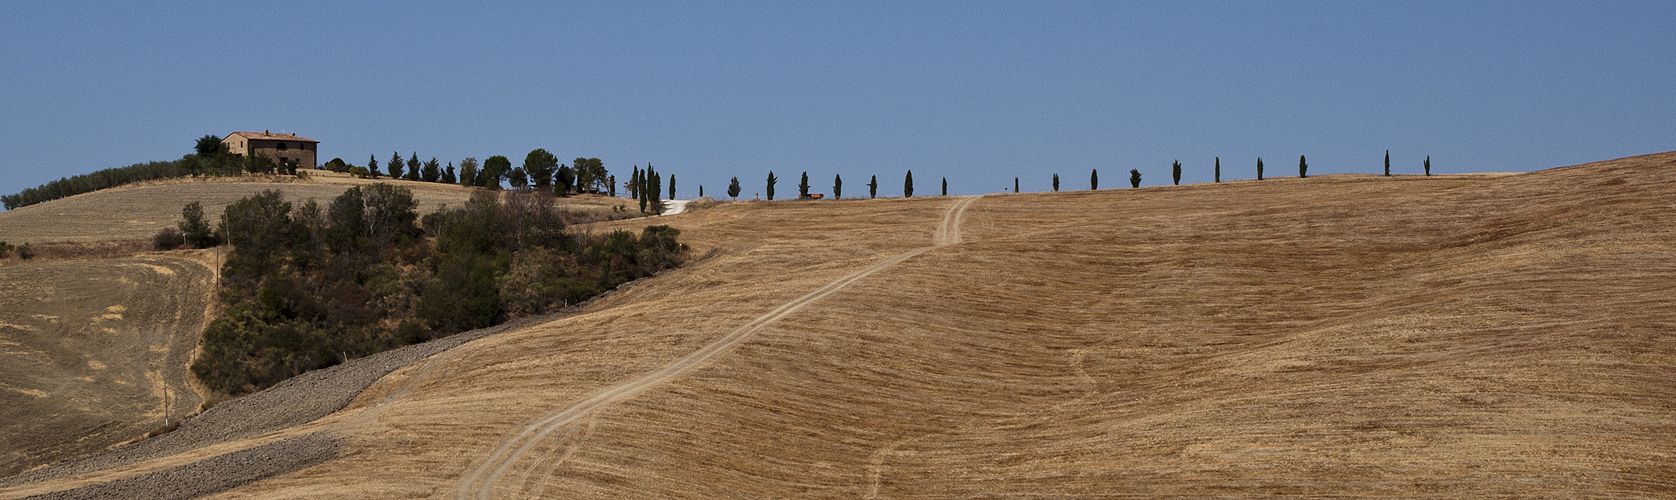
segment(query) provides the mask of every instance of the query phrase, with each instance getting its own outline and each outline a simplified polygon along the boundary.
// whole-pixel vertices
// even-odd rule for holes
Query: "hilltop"
[[[443,205],[458,207],[468,200],[473,189],[456,185],[386,178],[362,179],[331,171],[309,170],[306,178],[300,179],[288,176],[253,176],[188,178],[151,181],[102,190],[0,212],[0,241],[11,243],[88,242],[149,239],[160,229],[173,226],[181,217],[181,207],[193,201],[202,202],[208,220],[215,221],[227,205],[264,189],[275,189],[284,193],[287,199],[301,201],[312,199],[325,204],[349,187],[374,183],[388,183],[411,189],[421,213],[433,212]],[[566,198],[560,203],[578,210],[609,212],[611,206],[629,204],[628,200],[586,195]]]
[[[235,458],[260,464],[272,445],[307,454],[216,498],[403,497],[461,498],[554,497],[905,497],[1190,495],[1483,496],[1650,496],[1676,491],[1669,450],[1676,447],[1676,347],[1669,341],[1676,314],[1675,152],[1513,175],[1398,176],[1341,175],[1096,191],[856,201],[729,203],[656,220],[681,229],[697,260],[566,313],[476,336],[383,375],[341,409],[317,420],[182,453],[0,486],[2,498],[78,488],[144,487],[160,477],[204,477]],[[648,224],[635,219],[595,224],[594,231]]]

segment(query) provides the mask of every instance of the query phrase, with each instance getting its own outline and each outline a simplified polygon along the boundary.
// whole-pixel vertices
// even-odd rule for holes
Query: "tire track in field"
[[[495,487],[502,477],[543,438],[609,404],[628,398],[641,391],[674,378],[697,366],[730,350],[763,328],[866,277],[938,247],[961,242],[959,223],[966,207],[977,200],[977,196],[956,201],[946,209],[933,238],[933,246],[914,249],[865,267],[785,304],[754,319],[719,339],[662,368],[634,380],[605,389],[565,409],[545,416],[527,425],[500,445],[482,462],[463,477],[455,496],[459,500],[496,498]]]

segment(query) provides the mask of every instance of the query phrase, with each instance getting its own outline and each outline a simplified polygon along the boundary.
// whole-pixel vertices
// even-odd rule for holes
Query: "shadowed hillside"
[[[1671,338],[1676,316],[1676,152],[1521,174],[1389,178],[1349,175],[1101,191],[839,202],[736,203],[665,218],[703,258],[550,322],[486,337],[396,370],[335,415],[266,439],[326,431],[346,440],[341,457],[224,492],[219,498],[307,498],[321,495],[452,498],[970,497],[989,496],[1106,497],[1126,495],[1545,496],[1650,496],[1676,492],[1676,366]],[[0,496],[50,491],[137,474],[135,469],[3,489]]]

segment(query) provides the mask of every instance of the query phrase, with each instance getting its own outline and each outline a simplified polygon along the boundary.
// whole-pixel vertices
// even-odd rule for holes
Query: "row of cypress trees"
[[[766,180],[766,198],[773,201],[776,193],[775,188],[779,179],[771,170]],[[914,191],[912,171],[908,170],[904,177],[903,197],[913,197]],[[809,197],[810,186],[807,172],[803,172],[798,186],[800,199]],[[1178,160],[1173,162],[1171,167],[1172,185],[1179,185],[1181,180],[1183,165]],[[741,186],[737,177],[732,177],[727,192],[730,197],[737,198],[741,191]],[[1137,169],[1131,169],[1129,179],[1132,188],[1139,188],[1143,174]],[[835,198],[841,198],[843,181],[840,173],[834,177],[833,192]],[[1299,155],[1299,178],[1307,178],[1308,174],[1307,156]],[[873,175],[867,185],[869,189],[869,198],[876,198],[878,185],[877,176]],[[1090,177],[1090,190],[1099,190],[1098,169],[1092,169]],[[1220,157],[1215,157],[1213,169],[1214,182],[1221,182]],[[1259,157],[1256,162],[1257,179],[1262,181],[1265,177],[1263,160]],[[1051,176],[1052,191],[1060,191],[1060,181],[1059,174],[1055,173]],[[1391,176],[1389,151],[1386,151],[1384,176]],[[1423,162],[1424,175],[1431,176],[1429,154]],[[947,196],[948,182],[945,176],[942,180],[942,194]],[[1019,179],[1015,177],[1013,192],[1019,192]],[[671,196],[673,199],[674,192],[672,184]]]

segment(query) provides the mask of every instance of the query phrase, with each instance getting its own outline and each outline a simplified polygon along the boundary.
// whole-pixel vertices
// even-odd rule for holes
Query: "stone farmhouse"
[[[261,133],[253,132],[233,132],[221,141],[231,154],[243,156],[260,155],[275,159],[276,162],[287,162],[294,161],[299,167],[313,169],[318,167],[317,157],[318,141],[289,134],[275,134],[265,130]]]

